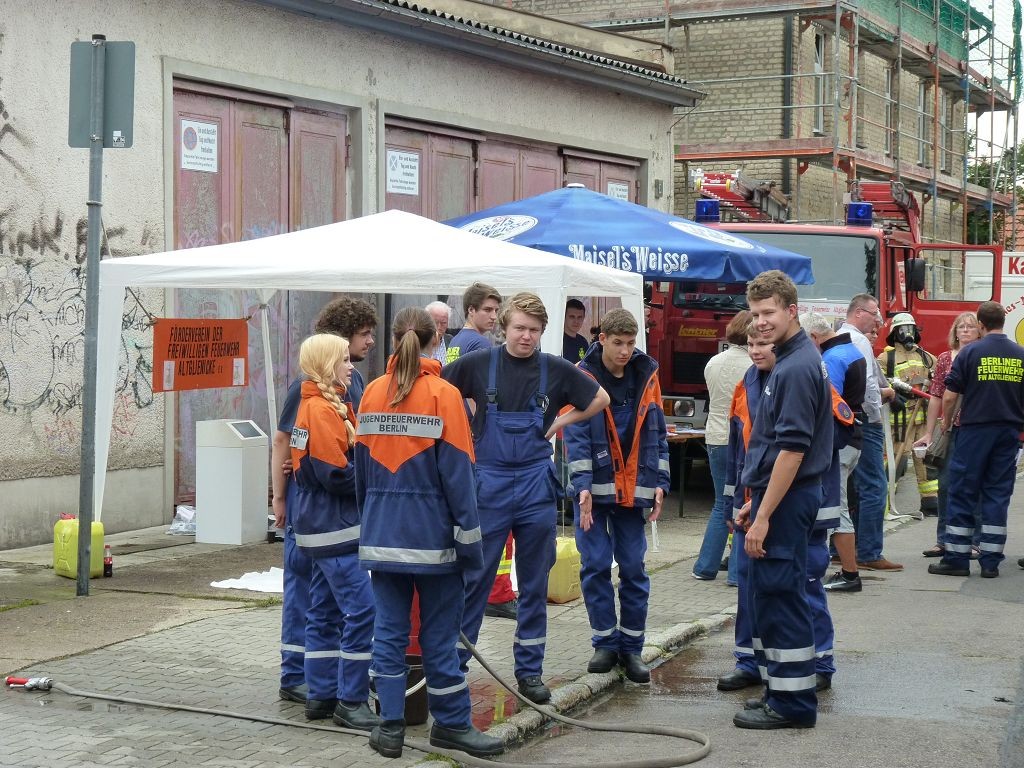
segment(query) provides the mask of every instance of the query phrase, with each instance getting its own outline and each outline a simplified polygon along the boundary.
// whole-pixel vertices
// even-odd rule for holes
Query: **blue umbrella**
[[[780,269],[799,284],[812,284],[813,280],[810,258],[671,215],[574,185],[445,221],[449,225],[483,235],[597,264],[640,274],[649,280],[687,280],[713,282],[746,282],[765,270]]]

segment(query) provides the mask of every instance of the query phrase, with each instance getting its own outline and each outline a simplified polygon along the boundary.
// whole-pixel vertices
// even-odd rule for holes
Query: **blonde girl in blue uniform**
[[[355,473],[351,459],[355,435],[355,417],[337,393],[348,386],[352,375],[348,341],[333,334],[314,334],[301,344],[298,364],[307,378],[301,385],[301,399],[290,441],[296,495],[292,520],[296,542],[313,560],[306,634],[305,674],[309,690],[305,712],[308,719],[330,718],[343,727],[368,731],[380,721],[367,706],[374,608],[368,573],[358,565],[359,516],[355,493]],[[342,625],[340,648],[337,639],[337,625]]]

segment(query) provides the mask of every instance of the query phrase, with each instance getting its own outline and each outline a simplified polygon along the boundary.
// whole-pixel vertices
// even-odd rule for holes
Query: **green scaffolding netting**
[[[992,32],[994,22],[977,9],[973,8],[967,0],[938,0],[938,41],[940,49],[959,59],[967,59],[967,51],[966,30]],[[861,0],[860,4],[863,9],[884,19],[891,24],[900,24],[907,34],[921,40],[930,41],[936,38],[935,20],[936,0],[903,0],[901,5],[900,0]]]

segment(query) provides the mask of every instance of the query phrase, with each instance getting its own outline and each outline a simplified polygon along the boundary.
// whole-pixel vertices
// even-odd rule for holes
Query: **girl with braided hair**
[[[355,492],[355,473],[351,459],[355,436],[355,415],[341,398],[353,375],[347,340],[332,334],[314,334],[301,344],[298,364],[307,378],[301,385],[301,400],[291,435],[290,447],[296,493],[294,508],[288,507],[297,545],[313,559],[305,644],[305,676],[309,691],[305,709],[308,719],[331,718],[343,727],[369,731],[379,720],[367,706],[374,612],[374,604],[368,573],[359,566],[358,557],[360,523]]]

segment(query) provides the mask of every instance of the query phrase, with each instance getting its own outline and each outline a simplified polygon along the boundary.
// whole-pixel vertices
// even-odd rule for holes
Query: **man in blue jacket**
[[[827,374],[817,349],[798,324],[797,291],[791,279],[777,269],[762,273],[748,284],[747,297],[756,330],[775,344],[776,364],[766,382],[753,426],[742,475],[743,485],[751,491],[751,501],[738,515],[738,524],[745,528],[745,551],[749,557],[754,653],[767,688],[764,704],[756,709],[745,709],[734,716],[734,724],[740,728],[767,729],[815,726],[816,716],[815,635],[804,585],[807,549],[822,499],[822,480],[831,463],[833,448],[832,397]]]
[[[581,586],[591,626],[594,654],[588,665],[588,672],[607,672],[620,662],[629,681],[648,684],[651,674],[641,658],[647,613],[650,581],[643,564],[646,551],[645,519],[657,520],[670,480],[667,435],[655,360],[635,347],[639,324],[625,309],[613,309],[602,318],[599,345],[592,347],[578,366],[609,392],[610,404],[600,413],[564,429],[574,501],[575,538],[581,555]],[[618,562],[620,618],[616,619],[615,592],[611,578],[612,557]]]

